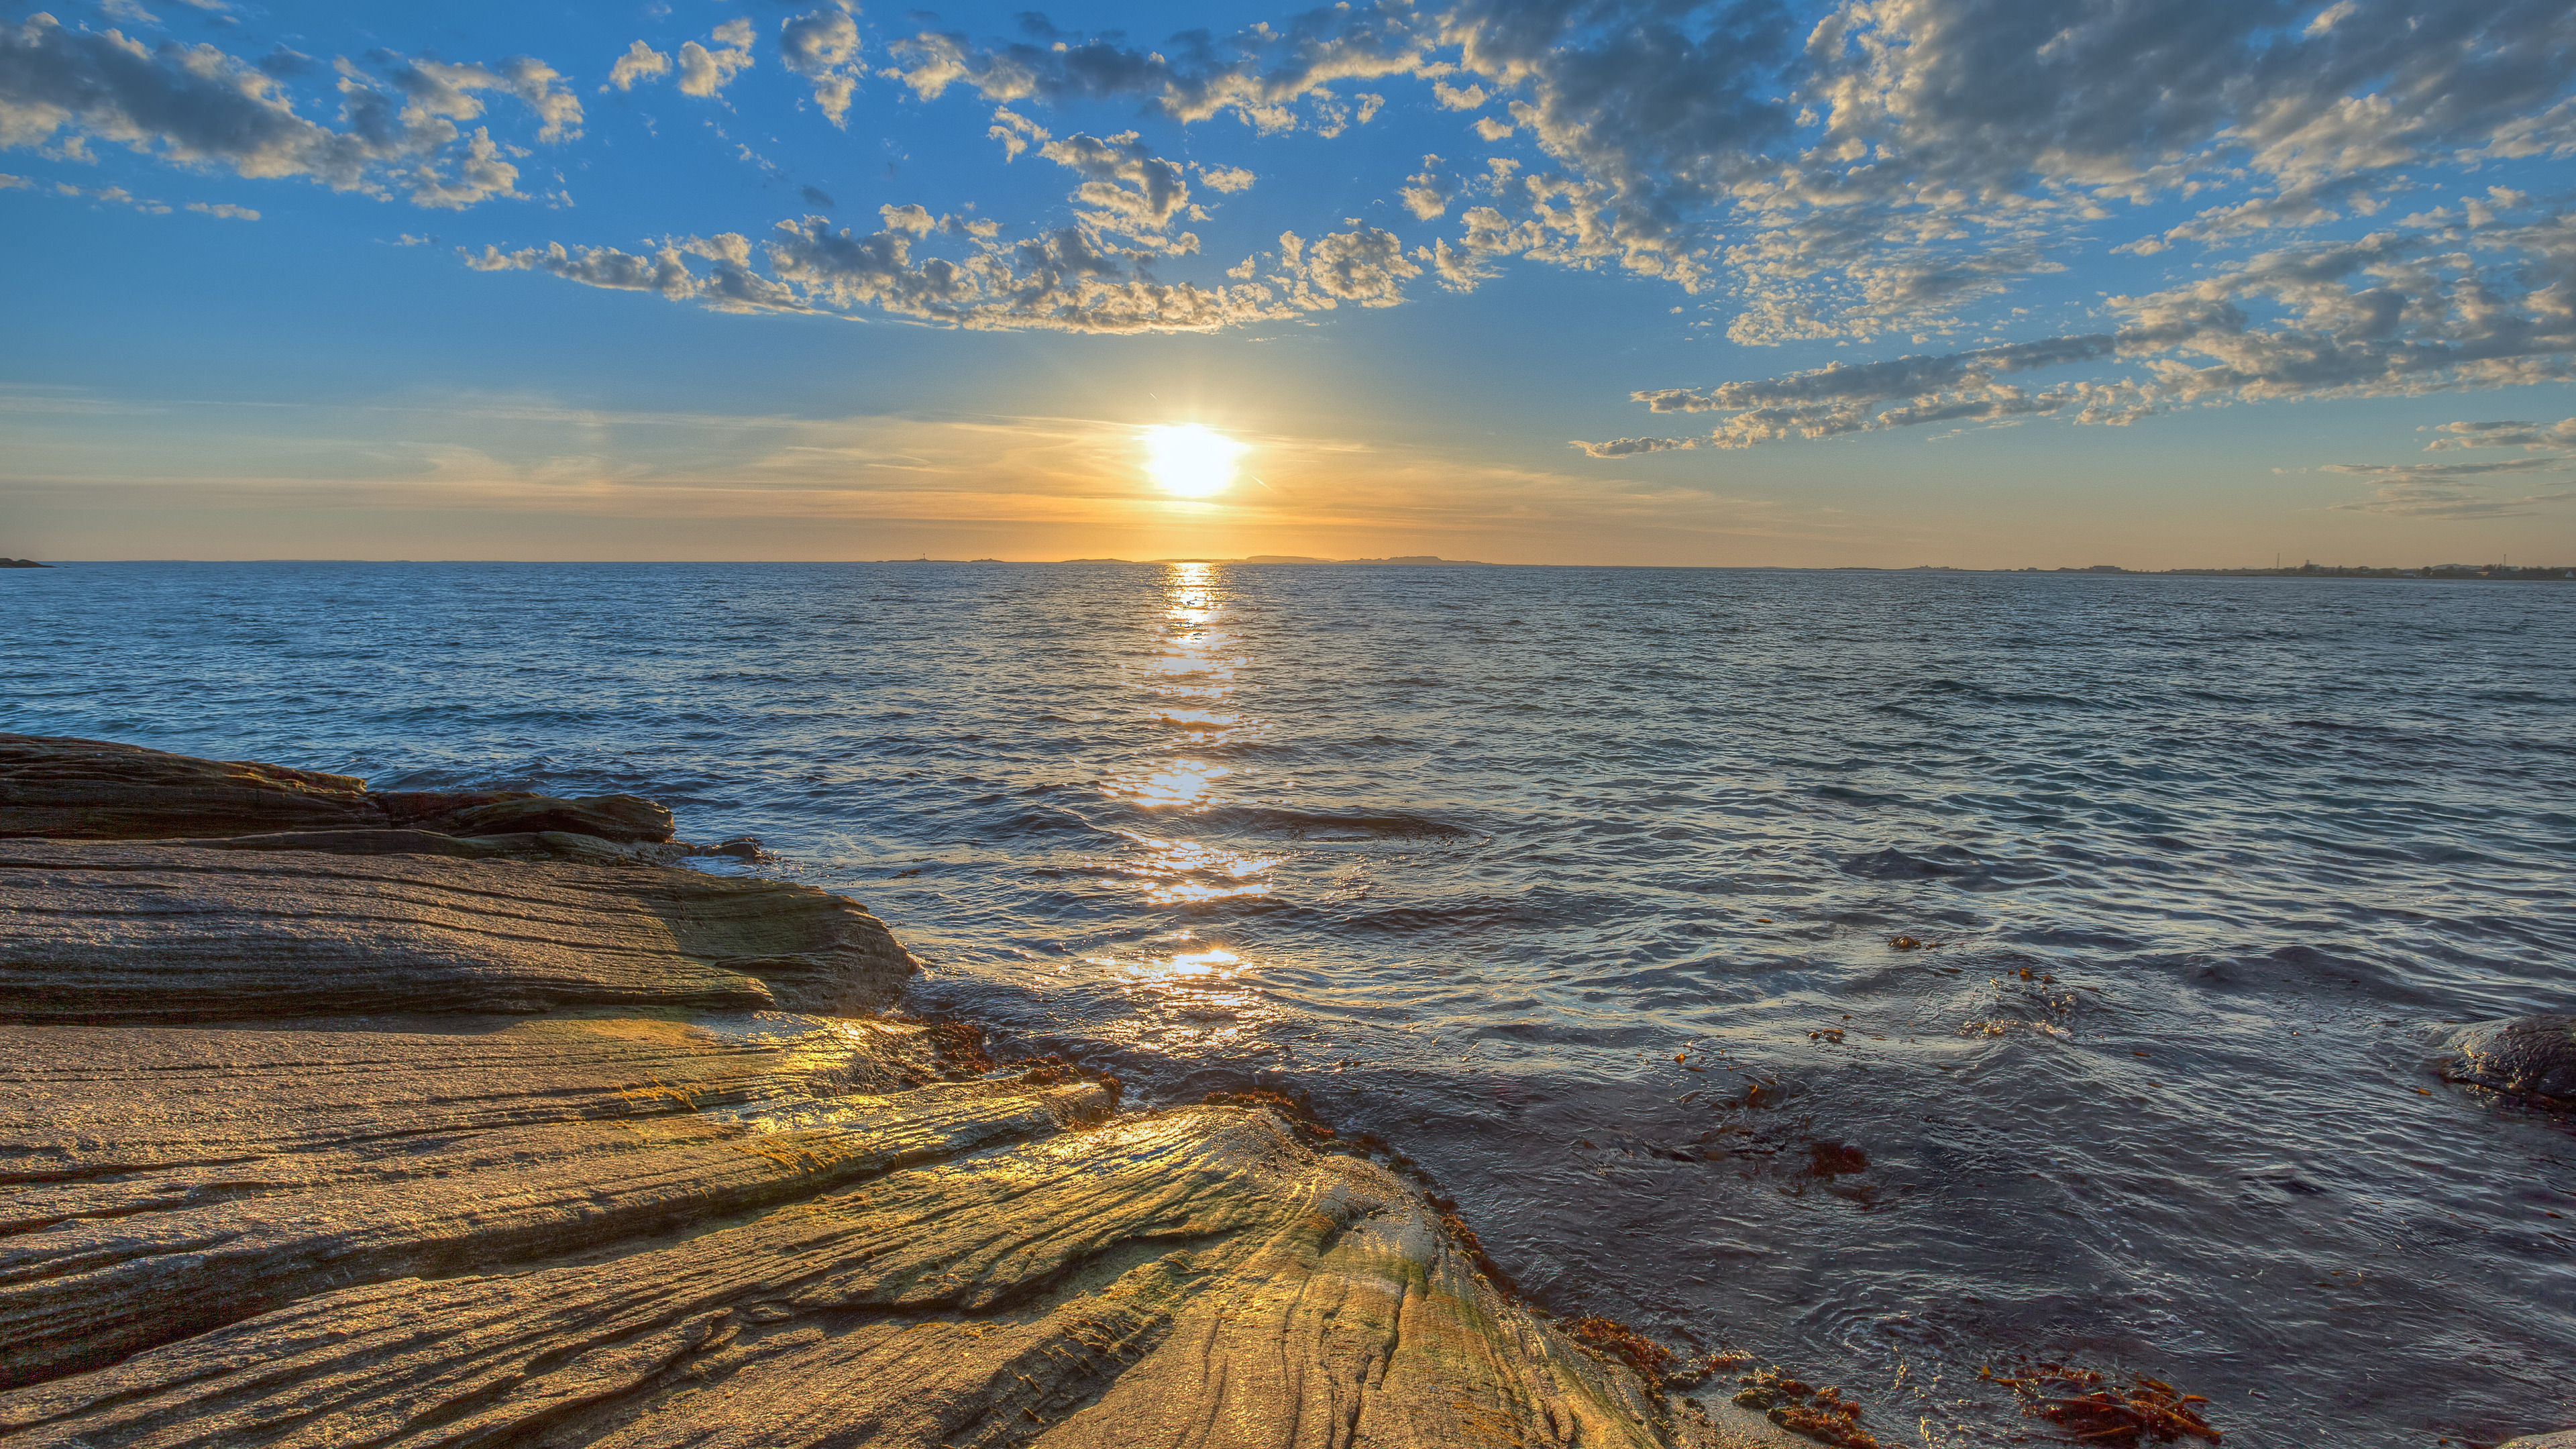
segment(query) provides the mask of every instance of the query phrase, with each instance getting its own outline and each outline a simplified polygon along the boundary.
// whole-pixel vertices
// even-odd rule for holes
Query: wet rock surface
[[[2487,1089],[2540,1107],[2576,1112],[2576,1015],[2535,1015],[2460,1026],[2446,1034],[2436,1069],[2446,1081]]]
[[[928,1026],[884,1015],[913,965],[882,924],[848,901],[804,888],[682,871],[599,836],[531,829],[460,838],[413,826],[331,823],[367,799],[345,778],[159,757],[180,801],[119,785],[111,815],[160,833],[185,818],[201,838],[180,844],[23,838],[0,845],[0,1095],[0,1438],[33,1445],[1483,1445],[1747,1446],[1798,1443],[1729,1404],[1712,1421],[1498,1292],[1419,1193],[1368,1160],[1316,1153],[1271,1112],[1226,1104],[1121,1116],[1113,1084],[1054,1065],[958,1077]]]

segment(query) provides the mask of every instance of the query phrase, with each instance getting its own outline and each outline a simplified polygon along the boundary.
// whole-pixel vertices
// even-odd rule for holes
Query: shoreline
[[[465,1443],[818,1442],[1120,1444],[1221,1436],[1240,1443],[1551,1443],[1763,1449],[1804,1443],[1748,1409],[1678,1394],[1700,1376],[1606,1319],[1551,1323],[1495,1281],[1463,1222],[1282,1099],[1121,1112],[1116,1081],[1057,1060],[992,1063],[971,1033],[903,1013],[912,960],[882,921],[826,891],[682,868],[666,812],[626,796],[568,802],[505,792],[376,795],[356,779],[90,742],[0,735],[0,857],[16,904],[0,961],[13,1085],[31,1105],[0,1150],[24,1207],[7,1234],[21,1272],[0,1285],[0,1430],[34,1443],[371,1441]]]
[[[254,565],[397,565],[426,567],[509,566],[532,568],[707,567],[873,567],[892,566],[1121,567],[1156,568],[1186,564],[1266,569],[1317,568],[1372,570],[1422,568],[1488,570],[1613,570],[1692,572],[1948,574],[1990,576],[2356,580],[2428,583],[2552,583],[2576,581],[2576,565],[2520,566],[2436,565],[2429,569],[2369,566],[2132,569],[2112,566],[1987,568],[1929,565],[1534,564],[1455,560],[1289,559],[1255,556],[1243,558],[1165,559],[1076,558],[1059,560],[949,559],[603,560],[564,561],[513,559],[112,559],[14,562],[16,567],[45,568]]]

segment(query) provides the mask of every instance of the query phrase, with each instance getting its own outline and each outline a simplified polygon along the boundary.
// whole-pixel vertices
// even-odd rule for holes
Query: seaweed
[[[1742,1387],[1732,1401],[1741,1407],[1761,1411],[1774,1423],[1790,1431],[1839,1449],[1885,1449],[1880,1440],[1857,1423],[1863,1411],[1859,1400],[1833,1385],[1817,1389],[1781,1371],[1776,1365],[1738,1379]]]
[[[1596,1314],[1563,1321],[1559,1326],[1569,1337],[1600,1355],[1626,1364],[1638,1373],[1651,1388],[1661,1390],[1677,1355],[1623,1323]]]
[[[2020,1400],[2024,1414],[2045,1419],[2070,1431],[2075,1443],[2135,1446],[2151,1435],[2159,1442],[2172,1442],[2185,1435],[2217,1444],[2223,1436],[2193,1406],[2207,1404],[2206,1398],[2185,1393],[2159,1380],[2134,1374],[2127,1389],[2118,1388],[2100,1372],[2057,1363],[2035,1363],[2019,1374],[1998,1374],[1990,1367],[1980,1368],[1980,1378],[2009,1387]]]
[[[928,1037],[936,1057],[947,1076],[960,1079],[979,1076],[994,1069],[997,1064],[986,1049],[987,1040],[984,1028],[973,1023],[952,1019],[933,1019],[926,1022]]]
[[[1225,1105],[1269,1110],[1281,1119],[1301,1142],[1310,1147],[1339,1146],[1340,1133],[1315,1113],[1309,1101],[1268,1088],[1251,1088],[1243,1090],[1210,1092],[1200,1099],[1203,1105]]]

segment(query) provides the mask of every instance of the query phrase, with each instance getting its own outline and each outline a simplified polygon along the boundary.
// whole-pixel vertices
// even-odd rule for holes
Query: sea
[[[2576,585],[2286,578],[1546,567],[920,563],[871,564],[90,564],[0,573],[0,728],[357,773],[379,788],[501,787],[654,797],[697,842],[752,834],[777,858],[753,867],[862,901],[924,961],[912,1007],[986,1023],[1001,1056],[1068,1055],[1118,1075],[1137,1111],[1256,1088],[1285,1094],[1450,1202],[1512,1288],[1549,1313],[1614,1317],[1693,1355],[1735,1352],[1856,1395],[1882,1443],[1926,1447],[2063,1440],[1996,1381],[2045,1363],[2173,1384],[2241,1449],[2468,1444],[2576,1424],[2576,1125],[2455,1089],[2427,1068],[2445,1024],[2576,1008]]]

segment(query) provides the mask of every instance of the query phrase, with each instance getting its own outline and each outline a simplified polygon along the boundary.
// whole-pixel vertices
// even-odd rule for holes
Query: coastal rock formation
[[[165,839],[272,832],[404,828],[466,837],[559,831],[623,842],[671,840],[672,816],[660,805],[625,794],[563,800],[521,792],[369,792],[360,778],[253,763],[212,761],[109,742],[0,733],[0,837],[47,837],[61,839]]]
[[[2576,1016],[2537,1015],[2467,1025],[2447,1034],[2437,1070],[2444,1080],[2494,1091],[2535,1105],[2576,1112]]]
[[[0,844],[0,891],[44,902],[44,909],[0,915],[0,1020],[112,1022],[193,1021],[367,1012],[529,1012],[576,1006],[637,1005],[858,1012],[891,1006],[914,964],[879,921],[845,899],[817,889],[679,870],[503,860],[473,861],[411,853],[379,856],[90,842],[16,841]]]
[[[594,836],[518,831],[518,840],[587,840],[602,860],[554,858],[410,827],[279,820],[369,799],[344,778],[183,760],[175,802],[132,788],[114,797],[125,820],[195,820],[194,842],[13,839],[0,851],[0,1135],[0,1439],[33,1445],[1389,1445],[1774,1446],[1798,1442],[1726,1404],[1715,1422],[1570,1339],[1492,1286],[1418,1193],[1368,1160],[1315,1153],[1270,1112],[1231,1105],[1120,1114],[1115,1084],[1049,1061],[966,1075],[927,1024],[867,1013],[891,1003],[912,963],[873,916],[823,891],[663,866]]]

